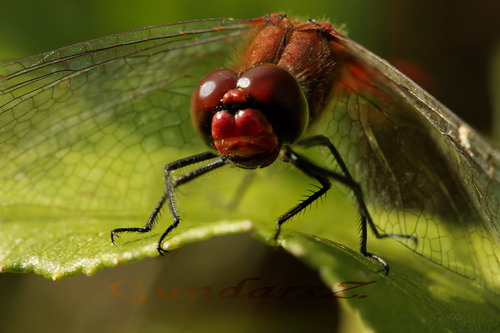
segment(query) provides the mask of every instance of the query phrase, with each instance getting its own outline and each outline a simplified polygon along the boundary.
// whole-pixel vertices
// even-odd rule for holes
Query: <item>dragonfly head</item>
[[[267,166],[275,161],[283,144],[291,144],[300,138],[307,128],[309,117],[307,101],[296,79],[284,69],[276,65],[268,64],[262,64],[250,68],[242,72],[238,72],[228,69],[217,70],[207,75],[200,83],[193,96],[191,106],[191,114],[194,126],[205,142],[238,167],[250,169]]]

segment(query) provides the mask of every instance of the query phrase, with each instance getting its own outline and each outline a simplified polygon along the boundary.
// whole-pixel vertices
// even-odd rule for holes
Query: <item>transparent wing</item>
[[[355,179],[360,183],[370,204],[375,222],[384,232],[417,236],[418,245],[408,240],[400,240],[403,244],[432,261],[464,276],[478,281],[491,290],[500,292],[499,236],[499,219],[498,215],[500,195],[500,154],[489,143],[454,114],[389,64],[352,41],[334,33],[333,47],[342,59],[343,73],[331,105],[319,124],[344,155]]]
[[[188,150],[197,144],[189,118],[190,95],[199,78],[207,72],[223,65],[228,51],[253,25],[251,20],[209,19],[156,26],[114,35],[78,44],[9,64],[2,69],[5,74],[0,83],[0,208],[17,207],[41,207],[87,211],[125,210],[150,206],[156,199],[150,197],[151,184],[158,184],[167,155],[181,149]]]

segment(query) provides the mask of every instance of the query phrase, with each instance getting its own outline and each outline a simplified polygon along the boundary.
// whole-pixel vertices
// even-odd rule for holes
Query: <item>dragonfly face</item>
[[[253,168],[266,166],[273,162],[277,157],[282,144],[289,144],[295,142],[305,132],[308,122],[308,110],[305,98],[295,78],[285,70],[278,66],[269,64],[265,64],[249,68],[240,74],[228,69],[224,69],[213,72],[203,79],[193,94],[191,112],[194,126],[208,145],[217,149],[220,154],[227,157],[233,164],[243,168]]]
[[[194,142],[189,114],[189,97],[203,74],[221,67],[221,54],[226,54],[230,44],[267,28],[268,40],[279,40],[284,28],[274,22],[279,15],[250,20],[205,20],[160,26],[112,36],[29,58],[6,66],[6,75],[0,95],[0,162],[3,172],[0,176],[0,195],[3,207],[27,205],[102,212],[112,203],[123,208],[147,204],[143,191],[152,183],[146,175],[166,162],[160,152],[164,148],[183,149]],[[309,56],[308,71],[294,71],[295,53],[272,51],[261,52],[258,43],[248,43],[246,52],[231,67],[232,80],[224,92],[226,104],[248,103],[248,98],[237,91],[242,87],[235,80],[259,63],[276,64],[295,77],[307,101],[308,113],[293,111],[294,116],[285,119],[301,118],[292,132],[280,129],[282,122],[249,110],[250,119],[256,123],[260,137],[255,147],[241,149],[244,155],[251,155],[260,149],[273,152],[251,167],[271,164],[281,146],[287,147],[303,136],[303,126],[328,139],[336,147],[355,181],[359,184],[378,230],[386,234],[408,235],[418,240],[417,244],[410,238],[397,238],[400,242],[424,257],[455,272],[475,280],[498,293],[500,272],[499,257],[499,153],[472,129],[437,101],[387,63],[323,23],[290,21],[293,32],[308,26],[322,32],[320,42],[298,50]],[[223,154],[234,149],[221,141],[243,135],[238,125],[227,131],[226,123],[239,122],[221,113],[219,126],[213,126],[213,118],[194,112],[194,119],[205,142]],[[318,73],[323,74],[323,84],[313,83]],[[295,35],[286,33],[289,44]],[[301,94],[293,104],[302,104]],[[122,189],[113,189],[113,184],[119,183]],[[223,108],[216,105],[214,114]]]

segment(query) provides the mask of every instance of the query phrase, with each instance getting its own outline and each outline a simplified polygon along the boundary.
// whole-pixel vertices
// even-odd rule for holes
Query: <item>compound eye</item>
[[[236,72],[229,69],[220,69],[210,73],[202,79],[199,85],[193,94],[192,103],[192,107],[200,111],[215,108],[219,105],[225,93],[230,90],[235,88],[238,79],[238,75]]]
[[[213,116],[218,108],[221,104],[221,100],[228,91],[235,88],[238,79],[238,75],[235,71],[228,69],[220,69],[210,73],[202,79],[193,94],[191,101],[191,118],[194,126],[204,140],[209,146],[213,146],[211,134],[211,124]]]
[[[309,118],[308,104],[299,84],[293,75],[281,67],[271,64],[264,64],[250,68],[241,75],[237,83],[237,87],[245,91],[250,98],[255,101],[256,105],[255,107],[260,109],[272,125],[275,132],[284,144],[291,144],[300,138],[304,133],[308,126]]]

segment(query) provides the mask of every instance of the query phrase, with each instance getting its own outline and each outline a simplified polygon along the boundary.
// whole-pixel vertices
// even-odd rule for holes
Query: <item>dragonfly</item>
[[[367,250],[368,227],[379,238],[391,237],[419,255],[458,274],[476,281],[488,289],[499,293],[499,242],[500,154],[490,143],[430,95],[388,63],[345,36],[326,22],[293,20],[280,13],[254,19],[206,19],[173,23],[120,33],[78,44],[4,65],[0,95],[0,185],[1,207],[31,206],[102,212],[112,203],[117,209],[150,203],[147,189],[152,183],[151,172],[168,162],[165,173],[166,190],[145,226],[126,226],[112,231],[112,239],[123,232],[149,232],[157,221],[161,207],[167,203],[174,221],[158,241],[158,251],[163,254],[162,241],[181,221],[174,202],[174,190],[189,181],[228,164],[247,169],[264,167],[278,160],[288,162],[321,184],[319,190],[278,219],[275,239],[279,237],[281,225],[326,192],[333,181],[351,188],[361,216],[361,253],[376,260],[388,271],[388,262]],[[210,150],[173,162],[163,161],[163,152],[168,149],[184,151],[199,149],[199,140],[194,134],[193,125]],[[332,169],[317,165],[296,150],[322,148],[335,161]],[[262,85],[288,87],[279,97],[270,97],[250,83],[254,80]],[[205,161],[205,165],[176,178],[169,176],[172,170]],[[283,62],[284,50],[301,33],[304,43]],[[262,96],[283,111],[280,116],[268,115]],[[309,64],[294,64],[296,54],[302,54]],[[267,82],[262,72],[278,79],[278,83]],[[247,53],[235,57],[235,44]],[[248,121],[254,124],[246,129],[238,124]]]

